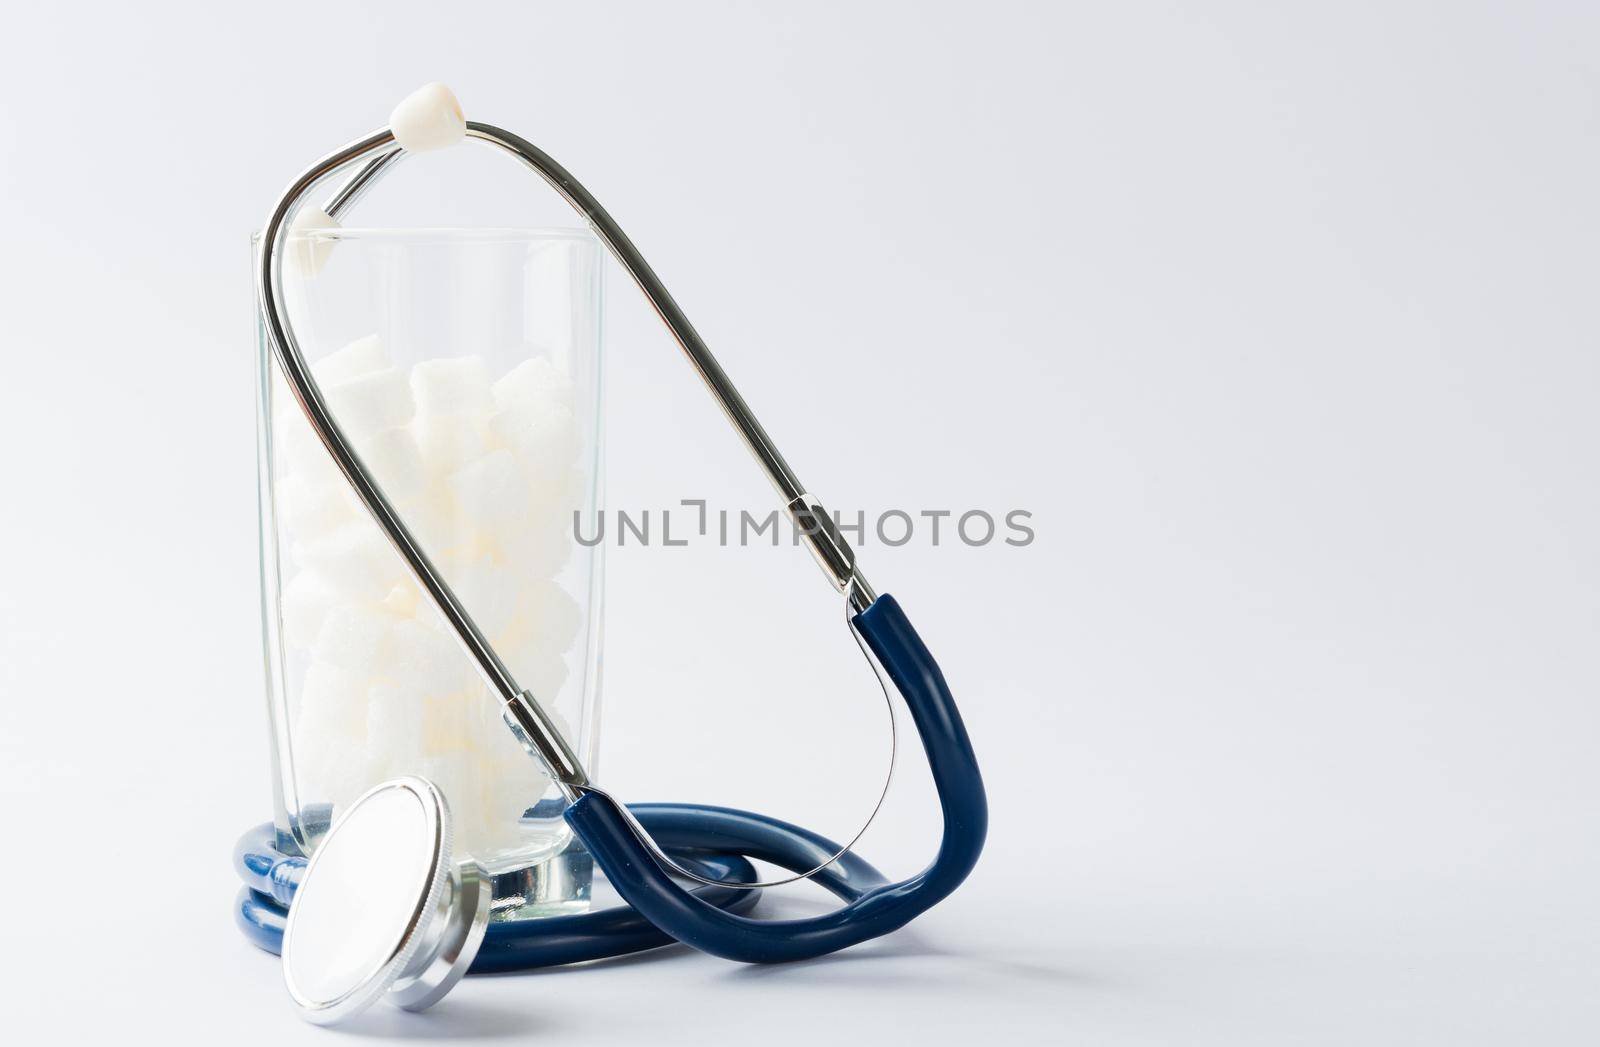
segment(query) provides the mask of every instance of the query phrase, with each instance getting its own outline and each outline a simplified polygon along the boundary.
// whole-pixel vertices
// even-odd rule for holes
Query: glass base
[[[587,912],[590,908],[593,877],[593,858],[574,841],[565,851],[540,863],[518,870],[492,876],[491,922],[503,922]]]

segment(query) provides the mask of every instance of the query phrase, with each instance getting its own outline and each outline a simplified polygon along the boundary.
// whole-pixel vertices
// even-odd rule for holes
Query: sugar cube
[[[515,610],[504,631],[496,635],[497,642],[510,644],[539,643],[545,651],[559,655],[569,650],[582,626],[581,611],[577,601],[557,583],[547,580],[515,583]]]
[[[319,573],[334,588],[351,599],[377,601],[384,599],[394,586],[408,577],[404,562],[383,536],[371,518],[358,518],[336,528],[327,534],[309,541],[294,543],[293,552],[296,562]]]
[[[429,696],[452,694],[461,691],[477,683],[477,672],[470,659],[454,638],[415,618],[404,618],[393,623],[389,637],[391,663],[387,673],[392,678],[410,680]]]
[[[483,419],[477,416],[424,414],[418,416],[412,424],[411,428],[418,445],[424,466],[434,475],[443,475],[484,454],[490,447]]]
[[[298,474],[320,487],[345,482],[341,472],[298,406],[284,412],[281,420],[275,421],[271,436],[270,451],[276,474],[281,477]]]
[[[351,746],[335,738],[318,736],[303,743],[296,741],[294,773],[301,808],[319,802],[333,805],[335,816],[384,776],[382,764],[371,758],[364,748]]]
[[[424,695],[408,680],[380,680],[372,685],[367,692],[367,706],[366,737],[368,749],[375,754],[379,754],[393,766],[420,760],[424,753]]]
[[[339,228],[337,221],[321,208],[309,203],[302,206],[291,220],[284,241],[286,267],[302,280],[314,277],[320,272],[337,239],[330,232]]]
[[[341,525],[357,518],[362,511],[360,503],[347,481],[334,470],[331,476],[319,471],[312,472],[291,472],[279,479],[274,487],[274,495],[282,518],[294,540],[309,540],[325,534]]]
[[[421,362],[411,370],[410,387],[420,414],[438,416],[463,415],[481,416],[492,410],[493,400],[485,361],[477,356],[439,358]]]
[[[283,588],[280,599],[284,640],[291,648],[308,648],[316,641],[328,611],[338,599],[337,593],[318,572],[310,570],[296,571]]]
[[[297,742],[315,735],[331,735],[352,746],[364,745],[365,739],[366,701],[366,683],[359,675],[320,659],[314,659],[305,672],[299,693],[299,701],[292,713],[292,725]]]
[[[315,644],[316,657],[327,664],[367,680],[384,677],[391,666],[393,649],[392,637],[395,620],[383,612],[366,605],[342,604],[329,609]]]
[[[526,526],[533,509],[532,496],[528,482],[514,455],[507,450],[497,450],[466,464],[450,474],[446,482],[459,511],[476,529],[491,535],[500,535],[520,526]]]
[[[488,431],[496,444],[514,451],[520,459],[537,487],[550,486],[551,478],[559,475],[577,459],[581,441],[574,414],[565,407],[553,406],[539,411],[530,411],[519,407],[503,408],[490,415],[487,422]]]
[[[475,728],[475,716],[484,705],[491,708],[497,706],[482,689],[469,690],[440,695],[431,695],[424,700],[422,714],[422,739],[424,756],[430,756],[461,752],[472,754],[477,750],[480,733]]]
[[[411,388],[404,373],[394,368],[387,368],[323,385],[324,398],[336,422],[353,439],[404,425],[412,418],[414,407]]]
[[[487,556],[444,558],[439,565],[449,584],[479,627],[487,635],[492,636],[506,630],[518,611],[518,580],[511,577]]]
[[[393,615],[403,618],[413,616],[421,599],[421,593],[415,582],[406,581],[397,584],[381,602],[383,609]]]
[[[536,356],[521,363],[497,381],[492,388],[494,401],[497,408],[519,410],[536,414],[551,406],[559,406],[571,411],[574,407],[574,391],[571,379],[543,356]]]
[[[437,559],[468,544],[472,536],[472,530],[456,511],[454,502],[442,485],[433,485],[414,493],[407,498],[396,500],[396,508],[402,520],[430,557]]]
[[[371,334],[351,342],[311,364],[312,373],[320,383],[327,384],[336,383],[388,368],[389,362],[386,350],[378,334]]]
[[[421,490],[426,477],[419,447],[410,430],[404,427],[397,427],[359,437],[355,441],[357,453],[384,493],[393,502],[411,497]]]
[[[539,510],[522,525],[495,535],[496,553],[511,575],[522,581],[530,582],[553,577],[570,557],[576,544],[571,503],[555,503],[541,502]],[[582,533],[593,536],[592,524]]]

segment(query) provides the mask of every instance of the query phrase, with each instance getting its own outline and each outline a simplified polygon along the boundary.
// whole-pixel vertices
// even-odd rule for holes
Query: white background
[[[569,1043],[839,1042],[1592,1044],[1600,1033],[1596,815],[1597,623],[1597,86],[1595,9],[1577,4],[977,4],[271,5],[26,5],[0,36],[4,370],[0,372],[0,729],[7,1039],[261,1043],[342,1035],[554,1039]],[[312,158],[381,123],[395,100],[430,78],[452,83],[471,114],[528,135],[582,176],[643,247],[809,483],[835,507],[1031,509],[1038,537],[1030,548],[866,544],[869,577],[899,597],[945,666],[985,767],[993,809],[990,849],[964,889],[906,931],[835,957],[780,969],[745,969],[683,951],[583,970],[469,981],[426,1017],[381,1013],[341,1034],[304,1028],[291,1013],[274,961],[231,927],[231,840],[271,811],[257,613],[248,236],[288,178]],[[613,551],[603,779],[632,798],[697,797],[720,749],[740,775],[763,740],[789,761],[759,800],[799,804],[872,746],[844,731],[835,752],[784,745],[815,659],[853,658],[813,568],[738,549]],[[615,271],[609,297],[610,498],[632,508],[697,497],[766,505],[763,487],[652,316]],[[562,217],[520,172],[475,156],[415,165],[382,220],[536,222]],[[892,872],[913,871],[933,849],[938,827],[913,752],[885,821],[863,848]],[[654,734],[700,722],[688,768]],[[765,904],[779,914],[821,905],[803,891]]]

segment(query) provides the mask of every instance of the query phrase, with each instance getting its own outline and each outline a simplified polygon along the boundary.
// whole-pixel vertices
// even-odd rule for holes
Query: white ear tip
[[[465,119],[460,105],[454,94],[442,83],[435,82],[426,85],[409,95],[396,106],[390,117],[390,128],[398,144],[407,151],[418,152],[446,147],[460,141],[465,137]]]
[[[308,278],[318,275],[335,243],[332,237],[316,235],[321,231],[339,228],[339,223],[321,208],[308,203],[300,209],[291,223],[285,245],[287,262],[302,276]]]

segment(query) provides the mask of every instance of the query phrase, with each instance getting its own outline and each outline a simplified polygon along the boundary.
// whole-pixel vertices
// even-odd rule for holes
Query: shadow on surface
[[[553,1030],[536,1008],[514,1009],[482,1005],[452,996],[426,1011],[418,1013],[405,1012],[381,1002],[348,1024],[332,1027],[332,1033],[358,1037],[403,1040],[491,1040],[549,1033]]]
[[[722,976],[734,980],[752,980],[791,978],[799,982],[849,983],[871,988],[884,988],[899,984],[931,985],[946,982],[956,986],[971,987],[975,977],[992,977],[1059,988],[1071,984],[1082,988],[1106,984],[1100,975],[1014,958],[994,958],[983,954],[951,951],[932,946],[924,939],[902,929],[889,940],[867,943],[844,951],[793,963],[766,965],[736,965]],[[936,967],[924,961],[939,960]]]

